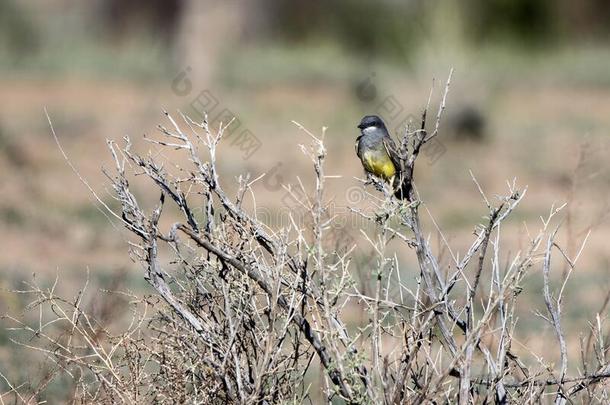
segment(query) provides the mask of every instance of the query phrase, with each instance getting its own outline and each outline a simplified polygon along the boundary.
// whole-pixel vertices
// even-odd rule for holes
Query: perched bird
[[[363,117],[358,127],[361,131],[361,135],[357,137],[355,146],[357,155],[360,159],[365,170],[367,172],[382,179],[392,186],[395,191],[395,197],[399,199],[408,199],[410,186],[404,179],[401,172],[401,165],[398,150],[394,141],[391,137],[383,121],[379,116],[373,115],[368,115]]]

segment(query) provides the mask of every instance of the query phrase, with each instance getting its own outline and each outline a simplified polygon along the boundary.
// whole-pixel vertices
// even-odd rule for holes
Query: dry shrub
[[[33,286],[23,293],[35,296],[28,309],[51,315],[33,326],[13,316],[14,327],[29,335],[18,343],[43,352],[57,364],[56,373],[70,376],[74,403],[297,403],[324,400],[352,403],[470,403],[607,402],[607,378],[610,374],[602,325],[606,302],[582,347],[578,374],[569,377],[566,338],[561,325],[563,291],[583,249],[572,258],[554,241],[558,230],[550,225],[562,208],[551,209],[538,231],[530,233],[528,247],[512,254],[505,266],[498,259],[507,257],[501,242],[501,229],[526,193],[511,182],[505,195],[490,199],[479,189],[488,211],[482,224],[476,225],[471,246],[461,257],[445,246],[451,257],[448,265],[442,265],[425,237],[420,218],[421,202],[413,186],[409,200],[397,201],[388,187],[372,177],[369,181],[379,192],[370,193],[376,209],[373,215],[353,209],[375,225],[366,237],[375,252],[369,270],[376,276],[371,295],[364,293],[352,274],[353,240],[346,239],[347,247],[324,242],[334,222],[324,195],[326,151],[322,140],[299,125],[311,143],[303,148],[314,168],[314,188],[302,202],[310,215],[306,228],[296,219],[280,229],[272,229],[242,206],[252,192],[249,177],[240,178],[238,195],[231,199],[224,191],[216,164],[216,150],[226,126],[214,132],[205,121],[199,124],[183,116],[182,127],[167,114],[171,128],[160,127],[161,139],[148,140],[162,149],[175,149],[187,155],[192,167],[171,170],[156,159],[159,155],[141,155],[133,151],[128,138],[123,146],[108,142],[116,167],[107,174],[122,208],[120,213],[108,212],[132,234],[131,255],[143,265],[144,277],[158,294],[152,298],[129,297],[133,320],[121,333],[112,334],[83,310],[79,296],[69,301],[56,296],[53,290]],[[543,271],[546,313],[539,315],[554,329],[560,361],[555,365],[541,359],[528,363],[513,346],[517,324],[515,311],[524,277],[536,269]],[[431,130],[426,129],[426,108],[419,126],[407,128],[401,142],[402,181],[411,182],[421,147],[437,136],[449,86],[448,81]],[[416,288],[410,289],[400,279],[400,263],[387,251],[391,242],[415,253],[420,271]],[[150,179],[161,196],[153,210],[145,210],[127,180],[134,174]],[[346,307],[362,307],[371,321],[350,330],[343,320]],[[1,398],[14,397],[26,403],[43,398],[44,388],[29,391],[13,385]],[[168,203],[177,208],[182,219],[168,226],[159,225]],[[550,273],[555,262],[569,267],[557,288],[552,291]]]

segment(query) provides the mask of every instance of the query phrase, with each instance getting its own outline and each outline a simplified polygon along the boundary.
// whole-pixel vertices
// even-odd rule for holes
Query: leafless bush
[[[366,237],[375,253],[370,270],[376,278],[372,294],[366,294],[355,280],[352,261],[354,246],[329,247],[325,237],[334,222],[324,195],[326,181],[324,135],[316,136],[299,125],[311,143],[302,147],[314,166],[314,188],[302,202],[311,216],[307,227],[291,215],[291,224],[273,230],[242,204],[253,196],[251,179],[241,176],[236,198],[227,196],[216,163],[216,152],[226,126],[216,132],[205,122],[199,124],[182,115],[182,126],[167,114],[171,128],[160,127],[161,138],[148,140],[162,149],[176,149],[186,154],[192,167],[172,169],[164,166],[154,155],[139,155],[126,137],[124,147],[108,141],[116,167],[107,173],[122,211],[113,214],[135,238],[131,246],[132,256],[143,265],[144,277],[158,293],[157,300],[129,297],[133,311],[132,322],[120,334],[112,334],[83,310],[79,296],[69,301],[56,296],[53,290],[33,286],[21,292],[35,296],[28,309],[40,309],[40,323],[32,326],[12,316],[16,328],[29,333],[30,340],[17,342],[45,352],[74,383],[73,397],[76,402],[298,403],[323,398],[354,403],[469,403],[608,402],[606,379],[610,374],[603,323],[608,300],[604,303],[588,336],[583,335],[579,366],[570,368],[565,334],[562,326],[563,292],[583,250],[586,238],[575,257],[570,257],[555,241],[558,230],[551,225],[563,207],[551,209],[538,230],[528,235],[529,245],[502,264],[508,253],[503,250],[502,226],[524,197],[526,191],[509,182],[506,194],[490,200],[472,176],[487,208],[483,223],[475,227],[473,241],[463,256],[455,253],[437,228],[451,259],[443,266],[425,236],[420,215],[422,204],[413,186],[409,201],[397,201],[387,186],[374,179],[370,180],[382,193],[371,193],[375,214],[352,209],[376,227]],[[544,280],[543,296],[547,311],[538,315],[554,329],[560,361],[556,366],[543,359],[529,364],[518,355],[513,337],[518,324],[515,311],[525,275],[540,269]],[[408,128],[401,140],[403,181],[413,182],[415,165],[422,147],[437,135],[449,86],[448,80],[431,131],[426,124],[429,100],[419,126]],[[401,279],[400,262],[387,251],[390,244],[397,244],[415,253],[420,270],[416,288],[410,289]],[[155,208],[148,212],[132,190],[128,179],[134,174],[150,179],[161,194]],[[371,321],[350,330],[343,319],[345,307],[363,307]],[[177,207],[183,220],[162,227],[160,221],[168,204]],[[553,288],[550,274],[556,261],[569,267],[560,283]],[[25,402],[36,401],[38,391],[26,395],[14,385],[8,393]],[[320,385],[311,379],[321,368]],[[578,368],[573,377],[567,372]]]

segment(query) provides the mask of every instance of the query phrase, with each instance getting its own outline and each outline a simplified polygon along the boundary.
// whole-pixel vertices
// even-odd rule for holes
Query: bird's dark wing
[[[399,172],[401,171],[401,160],[395,143],[393,139],[389,136],[383,136],[383,144],[386,150],[386,151],[395,167],[396,171]]]
[[[354,146],[355,147],[355,151],[357,155],[357,156],[361,158],[360,154],[359,153],[359,144],[360,140],[363,136],[362,134],[356,138]]]
[[[395,197],[402,200],[404,199],[408,200],[410,197],[411,183],[403,177],[401,161],[395,142],[390,136],[385,136],[383,139],[383,144],[390,158],[394,165],[397,174],[394,178],[392,186],[395,191]]]

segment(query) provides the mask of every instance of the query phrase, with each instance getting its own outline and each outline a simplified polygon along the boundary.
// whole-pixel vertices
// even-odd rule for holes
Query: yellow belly
[[[387,180],[391,178],[395,175],[396,171],[395,167],[388,155],[382,156],[377,155],[379,154],[368,153],[364,153],[364,161],[365,169],[375,175],[383,178]]]

